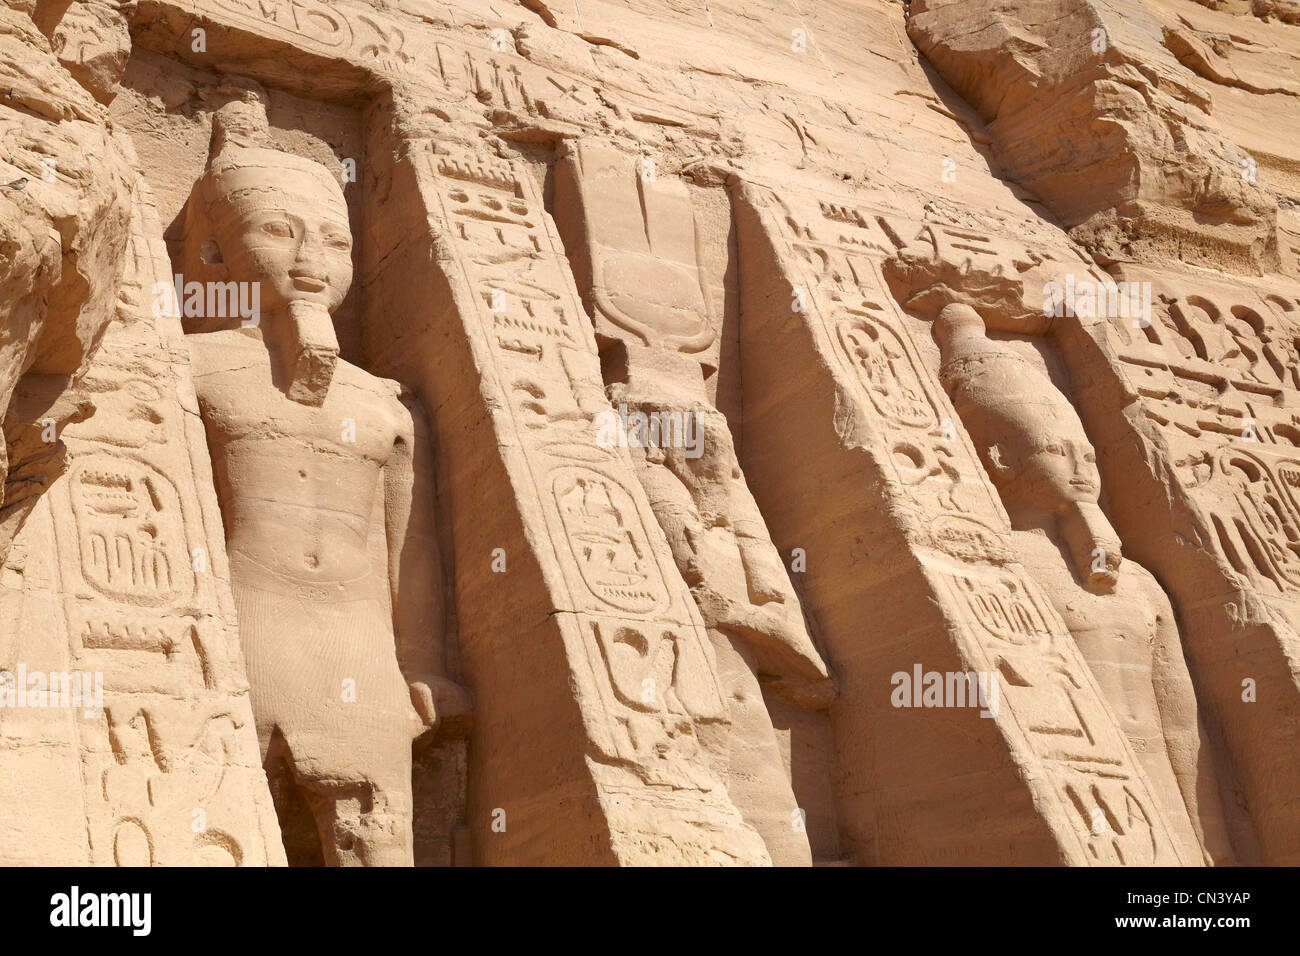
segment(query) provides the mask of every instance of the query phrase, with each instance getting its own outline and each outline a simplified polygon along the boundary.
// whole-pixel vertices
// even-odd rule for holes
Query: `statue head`
[[[988,472],[1005,499],[1018,499],[1034,507],[1055,511],[1072,504],[1099,501],[1100,485],[1094,450],[1072,405],[1043,373],[1003,343],[988,339],[982,319],[971,307],[951,305],[942,311],[935,325],[943,356],[942,378]]]
[[[266,141],[266,119],[263,105],[252,96],[226,104],[215,114],[208,166],[193,188],[187,205],[181,259],[183,283],[248,283],[254,288],[259,313],[253,325],[269,324],[262,332],[288,351],[282,357],[291,368],[289,393],[298,400],[319,404],[304,397],[326,386],[339,349],[329,316],[341,305],[352,281],[352,242],[347,208],[340,185],[322,164],[260,144]],[[185,296],[186,331],[199,332],[249,325],[249,320],[224,308],[221,314],[194,314]]]
[[[332,314],[342,302],[352,281],[351,237],[346,206],[339,186],[319,164],[283,152],[261,149],[238,150],[241,162],[210,173],[209,248],[225,264],[230,279],[261,283],[263,305],[274,312],[294,301],[316,303]]]
[[[981,316],[969,305],[951,304],[942,309],[934,325],[942,355],[941,378],[959,416],[975,444],[982,461],[1010,512],[1028,510],[1057,516],[1068,539],[1082,529],[1087,540],[1070,540],[1077,561],[1085,562],[1084,579],[1103,584],[1097,576],[1113,572],[1119,565],[1120,543],[1098,506],[1101,487],[1095,451],[1073,406],[1044,373],[1004,343],[989,339]],[[1101,552],[1100,564],[1093,551]]]

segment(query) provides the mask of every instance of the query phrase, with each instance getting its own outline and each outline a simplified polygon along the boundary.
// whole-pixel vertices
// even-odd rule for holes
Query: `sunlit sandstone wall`
[[[298,787],[265,782],[223,545],[240,487],[215,481],[185,338],[213,315],[158,315],[156,287],[184,268],[186,201],[209,160],[215,113],[231,102],[259,103],[269,147],[336,176],[350,229],[353,281],[332,315],[340,361],[396,382],[415,420],[441,571],[423,584],[443,607],[426,636],[449,683],[440,721],[413,744],[411,825],[416,864],[643,863],[1285,863],[1297,860],[1295,733],[1300,696],[1294,569],[1300,549],[1298,358],[1293,51],[1300,39],[1282,4],[1150,2],[829,2],[808,10],[749,3],[537,3],[142,0],[14,7],[40,28],[5,56],[27,63],[44,41],[90,95],[90,122],[112,125],[133,223],[99,217],[130,257],[91,270],[120,306],[92,297],[101,327],[117,316],[85,381],[97,412],[66,431],[70,471],[40,501],[5,565],[7,665],[103,672],[105,716],[44,715],[9,748],[56,794],[4,852],[16,861],[315,863],[347,849],[344,831],[317,826]],[[681,442],[608,441],[635,415],[692,425]],[[131,559],[113,565],[94,542],[122,539]],[[242,332],[275,353],[272,321]],[[910,682],[928,672],[950,679],[930,696]],[[970,675],[973,699],[953,700],[954,675]]]

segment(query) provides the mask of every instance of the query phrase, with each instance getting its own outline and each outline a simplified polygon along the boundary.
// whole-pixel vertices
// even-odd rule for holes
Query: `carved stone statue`
[[[326,862],[335,865],[412,865],[411,742],[436,724],[456,690],[445,677],[438,554],[431,518],[433,501],[427,448],[416,439],[418,408],[399,399],[399,386],[338,359],[331,318],[352,281],[352,241],[342,189],[321,164],[257,145],[266,120],[258,102],[228,103],[216,116],[209,164],[189,198],[182,262],[184,281],[257,283],[260,314],[252,319],[208,317],[190,338],[201,415],[205,425],[224,522],[240,630],[264,760],[275,792],[289,775],[312,810]]]
[[[695,402],[667,400],[663,387],[647,388],[648,380],[634,372],[628,382],[611,385],[611,399],[640,414],[675,412],[688,416],[699,433],[701,454],[695,457],[681,447],[649,445],[630,449],[638,476],[712,638],[731,725],[727,783],[733,804],[761,835],[775,865],[811,865],[812,856],[799,805],[779,748],[759,677],[801,705],[816,709],[828,706],[834,694],[825,665],[807,633],[799,603],[742,474],[725,417],[706,403],[697,364],[695,369],[700,395]]]
[[[636,172],[634,158],[602,146],[582,144],[563,163],[557,189],[565,202],[558,225],[567,233],[579,285],[593,315],[606,385],[638,476],[711,636],[731,722],[727,792],[744,819],[759,832],[775,865],[811,865],[812,856],[803,816],[784,763],[760,679],[801,707],[825,710],[835,693],[828,671],[806,628],[799,601],[743,475],[725,416],[710,403],[699,357],[716,338],[699,269],[696,225],[690,198],[682,182]]]
[[[941,379],[1007,509],[1021,562],[1042,586],[1072,634],[1149,777],[1163,814],[1185,847],[1187,859],[1218,863],[1233,862],[1216,773],[1198,718],[1196,698],[1170,601],[1155,578],[1144,567],[1122,557],[1119,538],[1099,507],[1100,481],[1093,448],[1073,407],[1044,374],[1004,343],[989,339],[981,316],[970,305],[950,304],[939,313],[935,326],[942,353]]]

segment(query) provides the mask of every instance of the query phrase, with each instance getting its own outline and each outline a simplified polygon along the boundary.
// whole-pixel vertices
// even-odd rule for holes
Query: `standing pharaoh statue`
[[[1163,815],[1183,845],[1187,859],[1216,863],[1233,862],[1216,773],[1198,718],[1196,698],[1172,608],[1161,586],[1144,567],[1122,557],[1119,538],[1099,507],[1100,479],[1093,449],[1074,408],[1045,375],[1004,343],[988,338],[982,317],[969,305],[950,304],[939,313],[935,329],[942,353],[941,379],[1008,511],[1020,560],[1041,585],[1072,634],[1149,778]]]
[[[208,165],[189,196],[181,256],[184,282],[250,284],[261,303],[258,317],[193,316],[188,300],[185,307],[199,406],[210,449],[229,554],[231,579],[263,757],[283,819],[288,789],[296,787],[314,817],[325,861],[331,865],[412,865],[412,741],[464,701],[445,674],[438,553],[432,525],[433,497],[427,443],[417,439],[420,407],[399,400],[399,386],[339,359],[331,315],[344,299],[352,277],[352,239],[342,190],[325,166],[267,147],[265,108],[251,97],[225,105],[215,116]]]

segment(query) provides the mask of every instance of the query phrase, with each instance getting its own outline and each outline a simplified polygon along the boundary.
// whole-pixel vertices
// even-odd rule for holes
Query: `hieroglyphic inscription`
[[[952,519],[942,526],[947,533],[929,535],[931,546],[957,557],[968,553],[970,537],[991,542],[1001,537],[996,524],[989,524],[986,516],[999,510],[959,430],[954,427],[955,417],[933,377],[923,367],[880,270],[879,261],[892,252],[908,227],[866,210],[824,200],[819,205],[820,216],[799,215],[790,206],[773,219],[781,223],[793,261],[799,265],[801,300],[812,300],[807,313],[821,324],[835,360],[857,393],[865,397],[881,424],[882,456],[911,497],[930,515]]]
[[[1161,273],[1132,272],[1131,281],[1152,281],[1156,303],[1149,328],[1134,329],[1113,320],[1102,327],[1113,344],[1142,416],[1159,430],[1167,443],[1174,476],[1202,514],[1208,543],[1240,579],[1269,593],[1295,594],[1300,587],[1300,513],[1295,492],[1300,444],[1300,290],[1275,289],[1263,294],[1206,280],[1192,283],[1195,291]]]
[[[1147,781],[1068,631],[1035,582],[1013,560],[1007,519],[936,377],[917,357],[907,319],[899,309],[877,263],[920,237],[931,243],[927,256],[952,257],[969,267],[971,257],[1008,260],[1005,273],[1013,276],[1035,264],[1005,253],[1015,243],[999,242],[979,231],[921,227],[841,201],[823,200],[815,207],[762,188],[747,187],[770,233],[779,238],[795,300],[803,303],[802,317],[816,332],[814,338],[840,368],[839,379],[871,413],[863,415],[854,440],[867,441],[910,499],[920,498],[929,517],[923,526],[904,526],[920,554],[940,605],[969,642],[966,652],[998,674],[1004,708],[1025,734],[1035,758],[1042,762],[1067,824],[1062,839],[1081,849],[1082,860],[1104,864],[1176,862],[1179,856],[1167,827],[1159,820]]]
[[[566,607],[578,612],[587,660],[571,664],[588,670],[600,699],[583,701],[599,731],[592,743],[645,782],[704,791],[720,787],[696,736],[699,722],[721,720],[724,709],[701,626],[688,593],[665,572],[671,561],[624,451],[598,445],[594,417],[610,407],[604,397],[593,332],[584,316],[555,231],[532,182],[509,162],[470,153],[462,147],[438,144],[424,156],[421,174],[436,203],[434,222],[443,260],[454,286],[470,290],[474,322],[489,342],[492,372],[508,402],[503,423],[520,449],[518,468],[528,477],[564,574]]]

